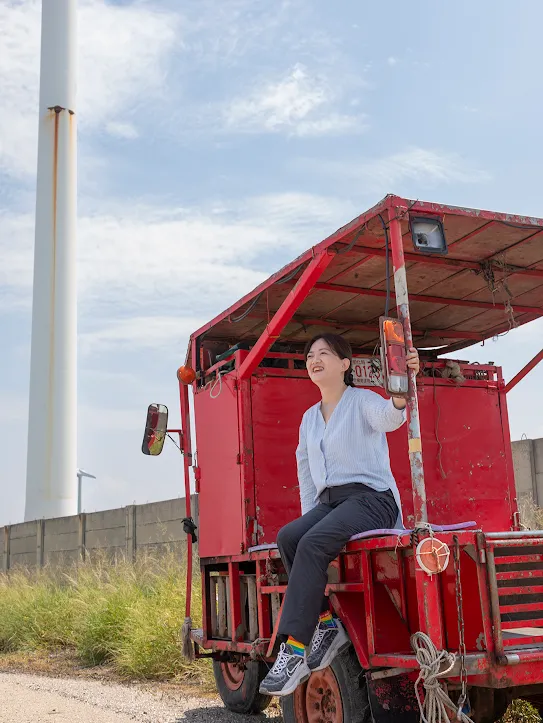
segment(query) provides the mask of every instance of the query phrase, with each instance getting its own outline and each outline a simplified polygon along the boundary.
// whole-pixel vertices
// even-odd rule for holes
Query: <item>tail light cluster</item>
[[[381,316],[380,323],[381,349],[381,361],[385,391],[390,395],[397,396],[406,396],[408,392],[409,382],[407,365],[404,328],[400,320]]]

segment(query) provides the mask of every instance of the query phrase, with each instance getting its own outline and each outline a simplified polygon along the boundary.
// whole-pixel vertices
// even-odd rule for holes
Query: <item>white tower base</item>
[[[76,125],[75,107],[76,85],[76,0],[42,0],[42,19],[38,154],[30,386],[25,520],[71,515],[77,511],[77,384],[76,379],[77,361],[76,222]]]

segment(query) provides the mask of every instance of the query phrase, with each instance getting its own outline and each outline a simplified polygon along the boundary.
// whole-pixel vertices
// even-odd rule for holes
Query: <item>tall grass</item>
[[[523,496],[519,502],[519,510],[521,514],[521,521],[526,528],[532,530],[543,530],[543,507],[539,507],[535,505],[531,497],[532,496]]]
[[[101,558],[62,571],[48,568],[36,571],[15,570],[6,575],[0,573],[0,652],[25,652],[57,650],[63,648],[72,650],[82,663],[92,665],[107,663],[121,675],[139,678],[182,678],[202,682],[211,680],[209,666],[204,660],[189,664],[181,655],[180,630],[185,616],[185,566],[176,556],[167,554],[160,557],[144,556],[133,564],[123,560],[114,562]],[[192,619],[197,625],[201,616],[201,602],[199,580],[194,578]]]

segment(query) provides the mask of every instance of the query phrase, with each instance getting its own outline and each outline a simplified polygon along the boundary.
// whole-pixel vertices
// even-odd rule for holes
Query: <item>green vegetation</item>
[[[501,723],[541,723],[542,719],[540,715],[534,707],[529,702],[518,700],[512,703],[504,717],[502,718]]]
[[[174,554],[159,557],[143,556],[135,563],[98,558],[66,570],[47,568],[35,571],[15,570],[8,575],[0,574],[0,653],[39,653],[66,650],[72,652],[82,664],[90,666],[106,664],[122,677],[133,679],[179,679],[214,689],[213,678],[209,662],[205,660],[189,663],[181,655],[180,631],[184,620],[185,598],[185,566]],[[514,701],[501,723],[541,723],[542,719],[535,709],[526,701]],[[194,579],[192,614],[194,623],[199,624],[201,616],[201,595],[199,578],[197,573]]]
[[[135,563],[98,559],[64,571],[46,568],[38,571],[14,570],[8,575],[0,575],[0,653],[55,651],[62,648],[72,650],[82,663],[90,666],[106,663],[122,676],[146,679],[182,678],[198,683],[211,682],[211,671],[207,661],[187,662],[181,655],[180,631],[184,620],[185,600],[185,567],[174,555],[166,555],[159,558],[143,557]],[[195,577],[192,612],[194,622],[198,622],[201,615],[201,600],[199,582]]]

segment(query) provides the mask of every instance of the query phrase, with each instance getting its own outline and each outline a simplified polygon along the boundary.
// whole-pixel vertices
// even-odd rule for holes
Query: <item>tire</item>
[[[284,723],[312,723],[324,719],[333,723],[371,723],[371,715],[365,678],[353,648],[351,646],[335,658],[329,667],[321,671],[313,673],[309,680],[300,686],[292,695],[280,699]]]
[[[250,661],[239,665],[235,663],[213,660],[213,670],[218,692],[226,708],[233,712],[243,714],[258,714],[265,710],[271,702],[272,697],[259,693],[259,685],[269,670],[264,664],[257,661]]]

